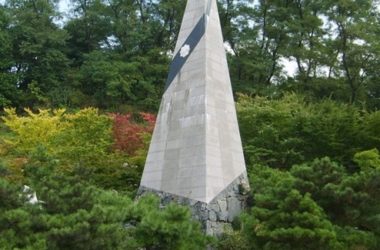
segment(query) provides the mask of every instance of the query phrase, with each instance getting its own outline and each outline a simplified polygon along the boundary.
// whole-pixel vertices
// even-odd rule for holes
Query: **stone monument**
[[[206,232],[211,235],[219,235],[244,208],[248,186],[245,164],[228,68],[216,0],[188,0],[172,62],[151,142],[139,190],[139,196],[150,191],[159,195],[163,205],[173,201],[189,206],[193,213],[194,218],[200,220]]]

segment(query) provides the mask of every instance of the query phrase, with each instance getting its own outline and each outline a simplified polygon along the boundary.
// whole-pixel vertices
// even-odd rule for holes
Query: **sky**
[[[59,10],[62,12],[66,12],[68,10],[69,6],[69,0],[60,0],[59,5]]]
[[[59,3],[59,10],[62,12],[64,12],[68,10],[69,4],[69,0],[60,0]],[[0,4],[4,4],[5,2],[5,0],[0,0]]]

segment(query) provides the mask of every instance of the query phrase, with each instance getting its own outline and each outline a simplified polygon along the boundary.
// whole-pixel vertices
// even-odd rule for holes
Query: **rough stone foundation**
[[[193,218],[200,221],[203,229],[208,235],[219,236],[226,230],[231,229],[231,224],[235,217],[239,215],[246,207],[249,188],[247,177],[248,176],[244,173],[234,181],[216,197],[209,203],[202,202],[160,191],[153,190],[140,185],[138,196],[142,196],[149,193],[154,193],[160,197],[162,206],[168,205],[169,203],[174,202],[183,205],[189,206],[192,212]]]

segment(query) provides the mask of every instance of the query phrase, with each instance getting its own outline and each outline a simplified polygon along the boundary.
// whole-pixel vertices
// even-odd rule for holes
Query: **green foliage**
[[[90,97],[94,97],[94,102],[93,104],[99,107],[105,107],[102,105],[106,103],[110,106],[119,103],[123,100],[134,97],[131,91],[133,80],[133,72],[137,71],[137,68],[135,64],[129,64],[113,59],[108,55],[99,51],[94,51],[84,57],[84,61],[80,73],[80,81],[82,82],[81,89],[84,94]]]
[[[73,71],[70,75],[71,80],[68,84],[75,90],[71,98],[73,106],[83,106],[90,105],[115,110],[119,110],[120,103],[127,103],[147,109],[157,110],[159,102],[159,96],[162,91],[170,61],[167,53],[174,45],[173,37],[176,37],[179,27],[179,20],[182,16],[184,2],[161,1],[152,3],[120,1],[110,1],[106,3],[95,1],[88,1],[85,6],[79,1],[73,1],[74,12],[79,16],[68,21],[64,28],[72,36],[67,42],[69,50],[68,56],[73,60]]]
[[[253,206],[242,216],[241,228],[225,237],[221,242],[233,249],[371,249],[378,249],[380,242],[380,229],[379,224],[380,207],[378,202],[380,189],[379,182],[380,173],[378,168],[368,167],[368,163],[377,165],[377,162],[367,160],[378,159],[379,154],[375,151],[367,151],[357,154],[362,161],[358,161],[359,165],[364,162],[364,166],[357,172],[352,173],[344,167],[328,158],[317,159],[312,162],[293,166],[289,172],[256,165],[252,170],[250,181],[252,190]],[[222,245],[219,249],[225,249]]]
[[[111,131],[112,121],[110,117],[99,113],[98,109],[88,108],[87,109],[83,109],[73,114],[68,114],[64,115],[63,122],[67,124],[65,129],[55,137],[54,146],[55,155],[59,158],[73,163],[74,158],[76,163],[84,162],[85,164],[94,165],[100,159],[106,157],[110,150],[110,147],[112,143]]]
[[[30,160],[36,157],[38,158],[45,155],[54,159],[60,163],[56,166],[62,171],[67,171],[72,172],[76,166],[82,168],[83,173],[92,183],[105,188],[111,188],[122,190],[134,191],[138,187],[141,171],[141,167],[129,166],[124,166],[128,160],[127,155],[112,151],[113,140],[112,135],[112,121],[110,116],[99,114],[97,109],[87,108],[71,114],[67,113],[63,109],[54,111],[46,110],[40,110],[37,114],[26,109],[28,116],[18,116],[13,109],[6,109],[6,114],[3,118],[5,125],[15,134],[12,138],[5,141],[5,146],[9,147],[8,151],[13,154],[15,168],[12,171],[16,174],[11,178],[16,179],[23,179],[23,166]]]
[[[157,110],[170,62],[170,52],[174,49],[186,1],[132,1],[112,0],[105,2],[94,0],[73,0],[67,13],[58,13],[57,1],[27,0],[7,0],[0,8],[0,59],[0,105],[22,107],[36,105],[51,107],[68,106],[75,108],[89,106],[118,110],[122,104],[137,106],[146,110]],[[218,1],[221,22],[225,40],[230,46],[229,60],[234,89],[240,92],[276,97],[287,89],[304,95],[311,100],[329,98],[343,102],[367,107],[373,110],[379,107],[380,92],[377,84],[380,78],[378,72],[380,51],[379,34],[379,12],[376,1],[369,0],[319,1],[259,1],[252,4],[252,0],[230,1]],[[292,61],[296,67],[293,73],[286,72],[288,61]]]
[[[41,110],[37,113],[33,113],[30,109],[25,109],[27,116],[18,116],[14,109],[5,109],[6,114],[3,118],[5,124],[15,135],[12,141],[9,142],[18,154],[30,154],[39,147],[45,148],[47,152],[63,160],[71,162],[75,159],[76,162],[79,158],[87,162],[94,157],[104,157],[112,144],[111,131],[111,121],[110,117],[103,115],[99,115],[97,109],[88,108],[80,111],[74,114],[66,114],[64,109],[54,110]]]
[[[112,0],[105,2],[94,0],[86,1],[74,0],[69,9],[70,13],[57,13],[57,1],[27,0],[7,0],[0,10],[0,41],[3,46],[0,50],[0,107],[12,105],[20,107],[35,105],[54,107],[64,106],[79,107],[90,106],[118,110],[121,104],[133,105],[146,110],[157,110],[170,62],[170,53],[174,48],[186,1],[130,1]],[[380,50],[379,35],[379,11],[374,0],[318,1],[259,1],[252,4],[251,0],[234,1],[222,0],[219,4],[220,17],[225,40],[231,46],[229,60],[234,89],[240,92],[270,96],[277,96],[286,89],[301,93],[311,100],[329,98],[356,105],[363,105],[373,110],[379,107],[378,71]],[[293,74],[285,72],[287,61],[291,61],[296,65]],[[67,18],[63,21],[62,14]]]
[[[14,106],[18,104],[19,100],[19,95],[20,93],[15,84],[16,79],[15,74],[9,74],[9,72],[5,72],[13,66],[14,60],[11,53],[12,49],[12,45],[11,34],[7,28],[10,24],[10,20],[9,13],[6,12],[4,7],[0,6],[0,45],[1,43],[0,52],[0,104],[0,108],[1,108],[13,105]]]
[[[226,1],[220,1],[221,19],[225,38],[233,52],[230,56],[230,62],[231,76],[235,85],[235,89],[240,92],[270,96],[275,96],[284,90],[291,90],[305,95],[308,99],[317,100],[324,98],[328,98],[356,105],[364,105],[372,109],[378,108],[379,93],[378,88],[379,75],[378,71],[380,50],[379,41],[379,15],[378,2],[370,0],[356,1],[352,0],[332,1],[328,0],[318,1],[283,1],[279,0],[267,1],[259,1],[254,4],[249,1]],[[286,72],[289,61],[293,62],[291,72]]]
[[[293,166],[290,171],[292,175],[296,177],[296,188],[303,193],[310,193],[312,197],[324,210],[329,217],[330,221],[336,224],[336,230],[339,238],[343,241],[346,246],[365,246],[369,249],[374,249],[378,246],[380,237],[379,232],[380,228],[378,218],[380,214],[380,208],[377,201],[379,199],[378,192],[380,187],[378,180],[380,172],[372,167],[362,167],[360,171],[352,174],[347,172],[345,168],[327,158],[322,159],[318,159],[309,164],[305,164]],[[369,163],[374,163],[371,159],[379,156],[373,151],[367,151],[356,154],[356,159],[362,158],[356,161],[364,166]],[[366,156],[368,152],[372,153],[371,157]]]
[[[119,249],[135,249],[139,248],[162,249],[201,249],[205,247],[207,242],[206,237],[200,232],[198,224],[191,221],[190,213],[187,208],[171,205],[161,210],[157,199],[152,197],[143,198],[137,202],[133,202],[127,197],[111,191],[103,191],[87,184],[76,177],[70,177],[60,174],[50,173],[45,169],[43,177],[38,180],[35,187],[41,204],[28,204],[28,193],[23,193],[21,187],[9,183],[0,178],[0,193],[1,197],[0,210],[0,230],[1,234],[0,241],[4,249]]]
[[[25,107],[46,107],[35,114],[28,108],[25,116],[18,116],[15,109],[5,109],[4,121],[7,128],[0,127],[0,246],[5,249],[204,249],[207,241],[199,232],[199,225],[190,221],[189,210],[172,205],[161,211],[156,198],[148,197],[134,203],[123,193],[133,193],[138,186],[150,139],[150,133],[125,132],[121,125],[118,142],[125,150],[134,137],[133,158],[115,151],[115,137],[112,133],[112,118],[91,108],[69,113],[56,107],[80,108],[90,106],[116,111],[138,112],[142,110],[157,110],[183,13],[185,1],[123,1],[73,0],[64,22],[57,10],[57,1],[31,0],[6,0],[0,7],[0,111],[11,106],[21,110]],[[228,57],[234,90],[244,93],[239,97],[238,112],[245,153],[249,168],[254,204],[243,217],[241,230],[230,232],[217,247],[221,249],[380,249],[380,190],[380,111],[379,69],[380,65],[379,10],[371,0],[273,1],[225,1],[219,1],[220,18],[225,39],[232,51]],[[32,205],[27,202],[32,193],[22,193],[22,184],[29,184],[44,203]],[[288,59],[298,67],[292,76],[284,72]],[[257,164],[277,168],[251,167]],[[245,94],[267,96],[263,97],[249,97]]]
[[[65,72],[68,65],[68,60],[64,52],[65,44],[67,37],[67,33],[61,29],[53,22],[53,18],[57,16],[53,1],[44,1],[38,0],[30,1],[8,0],[5,5],[6,13],[11,17],[9,24],[5,29],[9,34],[11,44],[10,57],[12,60],[8,67],[2,68],[2,72],[11,79],[10,85],[19,90],[21,95],[19,98],[22,105],[28,105],[39,104],[48,105],[53,103],[49,93],[61,88],[61,84],[65,77]]]
[[[149,249],[201,249],[206,247],[206,245],[209,241],[200,230],[200,224],[191,221],[191,213],[187,208],[178,206],[174,204],[170,204],[162,211],[156,209],[160,206],[157,197],[152,196],[148,196],[141,199],[137,205],[132,210],[130,216],[132,224],[128,225],[136,241],[138,248],[145,247]]]
[[[363,138],[361,143],[367,146],[366,150],[367,149],[377,148],[379,151],[380,139],[379,135],[380,133],[380,111],[375,111],[377,112],[373,112],[366,114],[365,118],[366,118],[363,122],[362,131],[360,132],[362,137]]]
[[[257,98],[253,99],[245,96],[240,96],[237,108],[240,128],[247,161],[250,163],[257,163],[262,162],[271,166],[284,167],[291,165],[293,163],[302,161],[304,157],[301,151],[304,146],[302,140],[297,134],[293,134],[292,131],[296,125],[293,119],[294,114],[304,118],[302,106],[302,101],[297,96],[293,95],[286,98],[281,101],[277,101],[272,102],[264,98]]]
[[[358,164],[361,169],[365,171],[366,169],[370,168],[379,169],[380,167],[380,157],[379,152],[377,149],[373,149],[373,150],[364,151],[362,152],[356,153],[354,157],[354,161]]]
[[[16,136],[12,140],[7,142],[16,148],[14,149],[22,154],[25,154],[40,146],[47,148],[52,153],[55,147],[52,144],[53,139],[66,127],[66,123],[62,121],[65,110],[56,110],[51,113],[49,110],[40,110],[38,114],[33,113],[30,109],[24,109],[28,116],[18,116],[15,109],[5,109],[5,116],[3,117],[4,123]]]
[[[348,165],[356,152],[370,147],[380,148],[379,139],[379,127],[375,125],[380,122],[378,112],[366,113],[352,106],[340,104],[330,100],[326,100],[314,103],[308,103],[300,96],[293,94],[289,94],[277,100],[271,100],[260,97],[253,98],[245,96],[240,96],[237,107],[240,127],[247,161],[251,164],[260,163],[279,168],[289,168],[294,164],[312,160],[319,157],[329,156],[333,159]]]
[[[356,249],[371,249],[375,250],[378,249],[378,236],[377,239],[374,233],[368,232],[363,231],[356,228],[348,227],[335,227],[339,241],[344,242],[345,244],[345,249],[355,250]]]
[[[257,174],[253,175],[251,181],[255,205],[250,212],[243,217],[242,227],[243,233],[254,246],[250,249],[339,249],[340,245],[337,239],[333,226],[327,218],[322,209],[310,196],[310,194],[301,194],[295,187],[295,178],[288,173],[282,172],[263,167],[258,167],[254,170]]]
[[[346,171],[344,167],[332,161],[328,158],[314,160],[311,164],[306,163],[301,165],[296,165],[291,168],[290,172],[293,176],[297,177],[296,182],[296,186],[298,190],[302,190],[303,193],[308,193],[312,194],[313,199],[319,203],[328,213],[331,212],[339,216],[342,212],[343,206],[338,206],[339,202],[332,197],[331,190],[336,189],[343,180],[347,175]]]
[[[256,246],[252,246],[252,242],[245,237],[240,231],[234,231],[232,232],[228,232],[226,233],[219,239],[217,247],[218,250],[247,250],[251,249]]]

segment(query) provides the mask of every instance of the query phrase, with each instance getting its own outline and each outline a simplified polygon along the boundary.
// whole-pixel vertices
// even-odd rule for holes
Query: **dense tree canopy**
[[[72,0],[66,13],[59,13],[58,1],[32,0],[6,0],[0,8],[0,34],[1,48],[0,71],[1,87],[0,106],[27,106],[39,105],[53,107],[62,106],[79,107],[91,105],[108,109],[118,109],[130,106],[156,111],[166,77],[171,53],[174,47],[186,1]],[[276,1],[224,0],[218,2],[226,45],[229,49],[230,69],[235,90],[239,92],[276,96],[283,91],[291,90],[305,94],[309,99],[330,98],[343,102],[366,106],[372,109],[379,107],[379,65],[380,43],[378,38],[380,30],[379,3],[375,0],[310,1],[306,0]],[[296,73],[292,74],[285,71],[292,63]],[[62,19],[62,14],[68,18]]]

